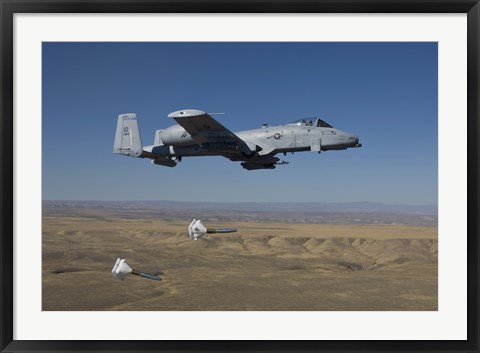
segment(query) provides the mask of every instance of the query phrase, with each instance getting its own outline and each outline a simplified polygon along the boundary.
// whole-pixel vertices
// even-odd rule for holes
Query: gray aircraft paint
[[[117,128],[116,132],[113,152],[117,154],[121,154],[134,157],[141,157],[143,152],[141,139],[136,114],[122,114],[118,116]]]
[[[310,151],[319,153],[323,151],[362,147],[357,136],[334,128],[319,118],[305,118],[285,125],[271,126],[265,125],[260,128],[233,133],[205,112],[194,109],[171,112],[168,117],[173,118],[178,124],[155,132],[154,145],[142,146],[137,117],[133,114],[120,114],[118,118],[113,152],[117,154],[140,158],[150,158],[154,164],[172,167],[176,166],[182,157],[207,156],[223,156],[233,161],[240,161],[243,168],[248,170],[265,169],[274,169],[276,165],[288,163],[274,156],[279,153]]]

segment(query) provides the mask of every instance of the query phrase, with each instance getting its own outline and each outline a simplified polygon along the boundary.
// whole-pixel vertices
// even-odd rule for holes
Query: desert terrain
[[[295,310],[304,311],[376,311],[380,310],[409,311],[437,310],[438,301],[437,284],[437,235],[436,216],[414,215],[400,215],[363,212],[349,213],[307,212],[282,210],[271,214],[258,212],[244,213],[231,210],[190,210],[160,207],[148,209],[151,205],[129,209],[83,203],[72,205],[44,202],[42,234],[42,287],[43,311],[123,310],[174,311],[234,310],[277,311]],[[233,227],[239,232],[228,234],[209,234],[197,241],[189,241],[187,228],[192,218],[201,218],[208,228]],[[123,281],[113,278],[111,271],[117,257],[124,258],[130,266],[137,270],[159,275],[163,280],[155,281],[131,275]]]

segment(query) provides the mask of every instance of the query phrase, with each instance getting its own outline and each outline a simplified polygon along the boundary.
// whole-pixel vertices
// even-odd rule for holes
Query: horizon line
[[[388,203],[377,201],[199,201],[177,200],[166,200],[162,199],[158,200],[104,200],[84,199],[86,200],[78,199],[42,199],[42,201],[60,202],[168,202],[191,203],[218,203],[229,204],[252,203],[258,204],[262,203],[275,204],[279,203],[300,204],[315,204],[313,203],[322,204],[359,204],[357,203],[372,204],[394,206],[412,206],[416,207],[427,206],[434,206],[438,207],[438,203],[411,204],[405,203]]]

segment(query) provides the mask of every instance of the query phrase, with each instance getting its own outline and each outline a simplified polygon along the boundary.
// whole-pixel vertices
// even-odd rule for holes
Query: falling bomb
[[[188,228],[189,236],[190,240],[197,240],[201,237],[208,233],[230,233],[238,231],[236,230],[238,229],[228,228],[221,228],[217,229],[211,228],[207,228],[202,224],[201,220],[199,220],[193,219]]]
[[[146,278],[159,281],[161,280],[161,278],[157,276],[132,269],[124,259],[117,258],[117,260],[112,270],[112,273],[113,277],[123,281],[126,276],[130,274],[137,275]]]

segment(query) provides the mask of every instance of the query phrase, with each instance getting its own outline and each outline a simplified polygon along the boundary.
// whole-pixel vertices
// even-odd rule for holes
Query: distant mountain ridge
[[[438,205],[404,205],[386,204],[374,202],[350,202],[340,203],[318,202],[294,202],[290,203],[284,202],[197,202],[175,201],[161,200],[163,201],[108,201],[44,200],[43,207],[52,208],[63,207],[84,208],[133,209],[150,208],[148,209],[169,208],[182,208],[195,210],[199,209],[241,211],[276,212],[293,212],[316,213],[385,213],[406,214],[429,215],[438,215]]]

